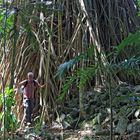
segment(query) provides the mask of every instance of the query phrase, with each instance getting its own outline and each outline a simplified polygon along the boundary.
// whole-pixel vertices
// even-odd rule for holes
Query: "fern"
[[[63,87],[62,86],[62,91],[60,96],[59,99],[63,100],[65,96],[71,85],[75,82],[75,85],[79,88],[85,86],[86,82],[88,81],[96,75],[98,70],[99,70],[99,68],[103,70],[108,69],[112,71],[112,69],[115,73],[122,72],[122,71],[126,74],[130,76],[134,76],[135,77],[140,75],[139,73],[140,69],[139,67],[140,65],[140,57],[133,57],[127,60],[122,61],[118,63],[114,64],[109,63],[104,67],[103,68],[98,66],[97,64],[95,67],[95,65],[83,68],[79,68],[79,69],[75,71],[73,75],[66,78],[65,83]]]
[[[118,46],[116,52],[117,50],[117,54],[118,54],[123,51],[126,47],[130,46],[131,47],[138,47],[139,49],[140,43],[140,30],[138,30],[134,33],[130,33],[127,38],[124,39]]]
[[[64,85],[62,89],[61,95],[60,96],[62,100],[65,96],[65,95],[69,89],[69,88],[73,82],[77,82],[76,83],[75,85],[79,88],[85,85],[88,80],[95,76],[98,70],[103,71],[108,69],[110,72],[114,71],[114,74],[121,72],[122,72],[130,76],[134,76],[135,77],[140,75],[139,73],[140,69],[139,67],[140,65],[140,57],[138,56],[133,56],[120,62],[115,63],[117,62],[114,61],[106,64],[106,66],[102,67],[98,67],[100,66],[102,62],[97,62],[97,65],[91,66],[84,68],[79,68],[79,69],[75,71],[73,75],[68,77],[67,78]],[[130,33],[127,38],[126,38],[116,47],[114,49],[108,56],[108,57],[113,55],[117,56],[118,55],[124,51],[126,47],[130,47],[139,48],[140,44],[140,30],[139,30],[134,33]],[[94,47],[91,48],[86,52],[85,53],[75,57],[76,58],[72,59],[71,60],[60,65],[57,72],[57,77],[58,75],[60,79],[61,78],[64,76],[65,71],[66,71],[72,68],[75,64],[84,59],[86,61],[89,59],[93,58],[93,60],[95,56],[93,54],[94,54],[93,49],[94,51]],[[92,56],[91,56],[90,52],[92,52]],[[91,50],[93,51],[90,51]]]
[[[65,71],[70,69],[72,66],[76,64],[76,60],[75,59],[71,59],[73,60],[69,60],[68,62],[65,62],[59,66],[57,71],[56,76],[60,78],[60,79],[64,77],[64,75]]]
[[[87,51],[88,52],[86,52],[74,57],[74,58],[66,62],[65,62],[59,66],[56,74],[55,77],[59,77],[60,79],[64,77],[64,73],[69,70],[76,64],[82,60],[88,61],[87,60],[93,57],[94,53],[94,49],[91,47],[92,48],[88,48]]]
[[[78,86],[79,88],[83,86],[85,86],[86,82],[93,78],[97,72],[98,68],[97,66],[90,66],[88,67],[87,67],[83,69],[79,69],[77,72],[77,76],[80,80],[81,81],[77,84],[77,88]]]
[[[84,68],[80,68],[74,72],[76,73],[73,74],[73,76],[66,77],[68,78],[65,80],[65,83],[63,87],[62,88],[61,94],[60,94],[59,98],[60,100],[64,99],[65,96],[69,89],[71,85],[75,82],[75,85],[79,88],[85,86],[86,82],[96,75],[96,74],[98,70],[98,66],[90,65],[92,66],[87,67],[83,69]]]
[[[74,74],[73,76],[66,77],[68,78],[65,80],[65,83],[62,88],[60,96],[58,98],[59,100],[63,100],[71,85],[75,82],[76,78]]]
[[[114,71],[118,72],[122,71],[129,75],[136,76],[140,75],[139,74],[140,68],[139,69],[140,63],[140,57],[133,57],[131,58],[130,58],[126,60],[119,62],[120,63],[110,65]]]

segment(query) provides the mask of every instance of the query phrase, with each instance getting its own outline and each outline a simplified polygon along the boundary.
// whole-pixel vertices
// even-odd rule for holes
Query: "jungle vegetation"
[[[7,132],[14,132],[20,125],[18,121],[19,112],[17,111],[21,98],[14,90],[19,82],[26,78],[27,73],[31,71],[35,74],[35,78],[41,83],[47,83],[46,87],[38,92],[38,105],[37,110],[39,118],[34,125],[35,128],[40,128],[44,122],[50,127],[53,121],[57,120],[58,124],[62,124],[63,128],[76,130],[82,128],[84,123],[90,123],[93,131],[91,139],[106,139],[107,136],[110,140],[116,139],[120,140],[126,138],[129,130],[128,125],[140,128],[139,118],[140,110],[139,108],[140,74],[140,1],[138,0],[0,0],[0,69],[1,77],[0,92],[0,103],[1,109],[0,118],[1,134],[6,140]],[[72,115],[73,111],[77,115]],[[132,124],[134,121],[137,125]],[[96,130],[97,134],[93,135]],[[64,120],[65,124],[62,123]]]

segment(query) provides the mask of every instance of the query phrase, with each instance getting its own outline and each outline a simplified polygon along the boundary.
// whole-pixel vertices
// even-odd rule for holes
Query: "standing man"
[[[23,102],[24,110],[25,122],[27,123],[31,123],[32,112],[35,104],[35,97],[36,99],[35,94],[35,90],[37,90],[37,88],[46,86],[44,85],[40,85],[35,79],[34,81],[34,76],[32,72],[29,72],[27,75],[28,79],[25,80],[19,83],[20,88],[21,86],[25,87],[23,89]]]

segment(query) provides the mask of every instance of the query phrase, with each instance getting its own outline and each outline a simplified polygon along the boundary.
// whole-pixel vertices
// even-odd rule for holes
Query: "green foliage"
[[[84,87],[84,86],[88,80],[92,79],[93,76],[97,73],[98,67],[97,65],[90,65],[89,67],[81,68],[80,68],[76,70],[75,71],[72,76],[67,77],[65,81],[65,83],[62,89],[61,93],[59,97],[60,100],[64,99],[65,96],[68,90],[71,86],[72,85],[74,84],[75,85],[80,89],[80,87]],[[81,60],[85,62],[84,63],[89,60],[94,60],[94,47],[92,46],[88,48],[85,52],[86,53],[81,53],[80,55],[76,56],[72,59],[66,62],[65,62],[59,66],[57,71],[56,76],[60,78],[61,79],[65,78],[64,77],[64,73],[69,70],[73,68],[74,65],[78,64]]]
[[[116,53],[118,54],[124,51],[125,48],[128,47],[139,48],[140,44],[140,30],[138,30],[134,33],[129,33],[128,37],[123,40],[122,41],[118,46],[117,48],[116,46]]]
[[[16,118],[12,111],[11,112],[11,108],[15,103],[15,101],[13,97],[14,96],[13,91],[14,90],[10,89],[7,87],[5,90],[5,94],[4,92],[5,98],[2,93],[1,95],[0,93],[0,106],[4,107],[4,103],[5,105],[5,113],[4,110],[0,113],[0,120],[2,123],[4,118],[5,116],[5,127],[4,124],[3,122],[2,125],[1,130],[2,132],[4,129],[8,131],[10,130],[14,130],[16,126]]]
[[[128,59],[125,59],[125,60],[115,64],[112,64],[110,65],[112,68],[116,73],[121,72],[122,72],[130,76],[135,76],[133,77],[138,76],[136,77],[140,76],[140,72],[139,74],[140,69],[139,64],[140,66],[140,57],[135,57],[135,56]]]
[[[62,89],[61,95],[60,95],[59,99],[62,99],[60,100],[64,99],[65,95],[70,87],[74,84],[75,85],[79,88],[82,87],[84,87],[87,81],[93,78],[96,74],[98,70],[98,66],[91,65],[91,66],[83,68],[81,68],[75,71],[75,73],[71,76],[67,77],[67,78],[64,85]]]
[[[79,88],[85,85],[85,83],[96,75],[98,70],[108,73],[108,74],[110,73],[114,74],[111,76],[116,76],[117,73],[121,72],[129,76],[136,77],[140,76],[139,72],[140,68],[139,69],[140,63],[140,57],[137,55],[133,55],[129,57],[128,57],[125,59],[118,62],[117,59],[114,60],[116,61],[106,63],[105,67],[103,63],[104,62],[97,62],[96,65],[92,66],[92,65],[85,68],[79,68],[79,69],[75,71],[73,75],[66,78],[65,83],[62,89],[62,93],[60,97],[60,99],[63,99],[68,90],[71,86],[73,84],[74,84]],[[117,56],[116,58],[118,58],[120,54],[128,50],[125,49],[128,48],[133,48],[131,47],[135,48],[133,49],[139,48],[140,44],[140,30],[137,30],[136,32],[132,34],[132,33],[119,44],[115,49],[115,50],[110,53],[109,56]],[[94,53],[92,50],[92,58],[90,55],[90,50],[92,48],[89,48],[89,50],[86,52],[60,65],[57,72],[57,77],[58,75],[61,79],[64,75],[65,71],[66,71],[70,70],[73,66],[82,60],[86,61],[90,59],[90,60],[94,60]],[[140,53],[139,49],[138,49],[137,54]],[[93,47],[92,47],[93,49],[95,48]],[[102,66],[104,67],[101,67]]]
[[[13,21],[14,23],[13,19],[13,15],[15,11],[14,9],[6,11],[5,9],[0,9],[0,37],[1,35],[3,38],[4,34],[5,31],[7,36],[8,34],[11,30],[13,26]]]
[[[57,76],[61,79],[62,78],[64,78],[64,73],[69,70],[75,65],[77,64],[82,60],[87,61],[89,59],[93,59],[94,53],[94,49],[95,48],[91,47],[87,49],[87,52],[83,53],[79,54],[81,55],[76,56],[72,59],[66,62],[65,62],[59,66],[57,71],[56,76]]]
[[[72,65],[73,66],[77,63],[78,63],[80,59],[82,56],[81,55],[77,57],[75,57],[75,58],[63,63],[63,64],[60,65],[57,71],[56,76],[59,76],[59,78],[63,78],[64,77],[64,73],[67,69],[67,72],[71,67],[72,69]]]
[[[135,3],[137,7],[137,15],[140,16],[140,0],[135,0]]]

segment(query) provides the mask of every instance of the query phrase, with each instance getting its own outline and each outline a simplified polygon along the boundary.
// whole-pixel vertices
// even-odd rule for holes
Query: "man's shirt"
[[[24,86],[23,93],[25,98],[34,98],[35,94],[34,96],[35,93],[35,90],[37,90],[37,88],[39,85],[37,81],[36,80],[28,81],[30,80],[25,80],[20,83],[20,84]]]

